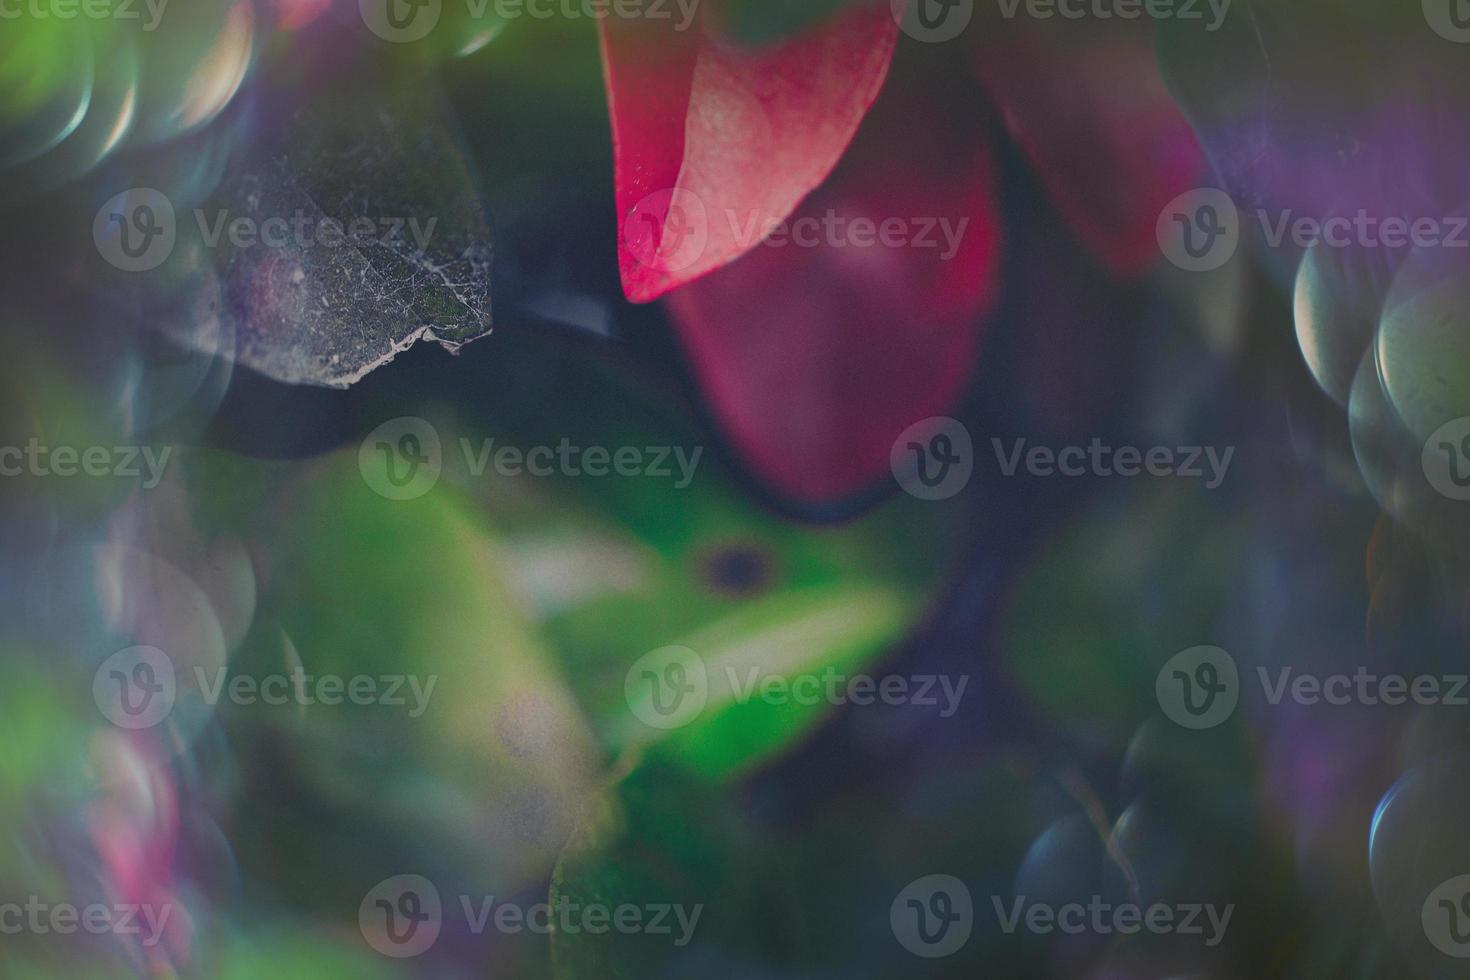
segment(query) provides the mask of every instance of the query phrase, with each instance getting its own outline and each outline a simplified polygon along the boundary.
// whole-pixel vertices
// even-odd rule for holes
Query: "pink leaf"
[[[775,222],[787,216],[833,169],[882,85],[892,56],[897,28],[886,4],[866,5],[826,21],[796,37],[758,50],[739,47],[719,37],[708,4],[703,4],[693,27],[680,32],[677,19],[601,20],[603,56],[615,153],[616,200],[620,218],[619,266],[626,296],[643,303],[731,262],[753,246],[733,234],[726,214],[755,214]]]
[[[1148,24],[1099,28],[1095,25],[1065,29],[1062,24],[1029,25],[1007,22],[986,23],[977,54],[979,74],[1016,142],[1038,173],[1051,199],[1087,246],[1116,274],[1131,276],[1144,272],[1159,255],[1154,226],[1161,211],[1174,197],[1198,185],[1204,176],[1204,159],[1191,128],[1171,98],[1159,74]]]
[[[712,409],[738,454],[777,492],[806,504],[822,504],[852,497],[889,477],[889,456],[895,440],[912,423],[951,411],[972,373],[984,322],[998,290],[1001,223],[994,197],[994,166],[980,126],[958,124],[942,95],[929,99],[891,90],[878,105],[832,178],[803,203],[788,226],[735,263],[669,295],[666,304]],[[871,243],[861,220],[890,236]]]

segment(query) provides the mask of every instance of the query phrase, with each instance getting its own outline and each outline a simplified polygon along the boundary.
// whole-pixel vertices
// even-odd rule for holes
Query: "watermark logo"
[[[378,883],[365,897],[359,907],[359,925],[365,940],[378,952],[397,959],[418,956],[434,945],[451,910],[462,916],[464,929],[476,937],[491,929],[502,934],[531,933],[544,936],[556,931],[570,936],[578,933],[667,936],[675,947],[684,947],[691,941],[704,908],[702,904],[687,906],[679,903],[615,904],[572,902],[565,894],[553,902],[537,902],[527,907],[492,896],[458,895],[455,909],[446,909],[434,884],[422,875],[398,875]]]
[[[359,470],[369,488],[387,499],[401,501],[416,499],[429,492],[438,483],[443,467],[442,447],[436,428],[426,420],[416,417],[400,417],[384,423],[369,433],[360,446],[358,457]]]
[[[1461,959],[1470,958],[1470,874],[1454,876],[1442,882],[1429,893],[1421,909],[1421,922],[1425,936],[1436,949],[1448,956]]]
[[[1422,0],[1422,8],[1426,22],[1435,33],[1446,40],[1457,43],[1470,43],[1470,0]]]
[[[692,484],[704,450],[702,446],[688,447],[674,445],[622,446],[579,445],[564,437],[555,445],[546,444],[523,447],[486,438],[477,443],[466,437],[457,439],[464,475],[472,479],[483,479],[489,470],[504,478],[564,476],[570,478],[657,478],[671,481],[674,489],[683,490]],[[369,488],[390,500],[410,500],[424,495],[438,483],[446,461],[438,429],[420,417],[401,417],[380,425],[361,442],[358,458],[360,471]]]
[[[408,43],[420,40],[427,36],[438,23],[442,13],[442,0],[359,0],[359,9],[364,24],[376,35],[384,40],[395,43]]]
[[[895,441],[890,453],[890,468],[897,482],[909,495],[926,500],[940,500],[955,496],[969,483],[974,467],[974,444],[966,427],[956,419],[945,417],[931,417],[915,424],[904,430]]]
[[[709,242],[709,215],[704,203],[698,195],[680,188],[653,192],[640,200],[628,214],[623,227],[624,244],[629,254],[640,264],[648,268],[676,272],[690,268],[701,258]]]
[[[625,700],[635,717],[652,728],[670,730],[687,725],[701,713],[708,699],[709,687],[707,671],[703,659],[691,648],[680,646],[668,646],[653,651],[639,658],[630,668],[625,677]]]
[[[191,211],[198,234],[192,240],[211,250],[227,245],[237,250],[261,246],[274,249],[340,248],[345,247],[425,251],[432,240],[438,224],[437,216],[422,220],[416,216],[370,216],[337,217],[309,214],[299,207],[292,214],[232,216],[227,209],[216,209],[212,214],[199,207]],[[164,263],[177,245],[178,216],[171,201],[159,191],[137,188],[114,197],[99,211],[94,223],[94,237],[100,253],[113,265],[127,272],[147,272]]]
[[[1163,665],[1156,678],[1156,698],[1165,715],[1182,727],[1198,730],[1214,727],[1230,717],[1238,703],[1240,688],[1237,667],[1232,657],[1219,647],[1205,645],[1190,648],[1176,654]]]
[[[775,706],[800,705],[805,707],[885,704],[891,706],[908,705],[936,708],[940,718],[952,718],[958,710],[970,679],[968,675],[932,674],[846,674],[830,664],[820,670],[791,673],[765,671],[758,663],[741,668],[728,663],[712,674],[703,659],[689,647],[665,647],[637,660],[625,677],[625,693],[629,707],[639,719],[654,728],[667,729],[690,724],[704,708],[713,689],[722,699],[728,694],[736,704],[745,705],[754,701]]]
[[[206,667],[195,665],[185,677],[193,683],[189,693],[211,707],[225,700],[239,706],[269,705],[377,706],[405,709],[409,718],[420,718],[429,706],[439,675],[384,674],[372,675],[309,674],[299,667],[287,672],[262,675],[231,674],[224,665],[214,669],[212,678]],[[154,647],[139,646],[122,650],[108,658],[93,675],[93,695],[100,711],[117,726],[132,729],[152,727],[165,719],[178,701],[180,675],[169,655]]]
[[[1436,492],[1449,499],[1459,501],[1470,501],[1470,417],[1462,417],[1450,421],[1436,429],[1424,443],[1421,456],[1422,469],[1427,481]]]
[[[100,254],[108,263],[125,272],[134,273],[150,271],[162,265],[172,253],[177,239],[176,215],[171,200],[160,191],[150,188],[134,188],[113,196],[97,211],[93,227],[94,242]]]
[[[1438,216],[1371,213],[1364,207],[1351,214],[1336,213],[1324,216],[1302,215],[1289,208],[1273,211],[1258,207],[1251,215],[1265,243],[1273,249],[1289,245],[1301,250],[1320,246],[1335,249],[1470,248],[1470,217],[1463,215]],[[1235,253],[1246,218],[1223,191],[1206,187],[1180,194],[1162,210],[1155,228],[1161,251],[1172,264],[1189,271],[1208,271],[1224,265]]]
[[[1400,706],[1411,704],[1425,707],[1439,705],[1463,707],[1470,703],[1465,691],[1470,684],[1470,674],[1430,675],[1378,674],[1361,665],[1353,673],[1316,674],[1285,666],[1273,670],[1261,665],[1254,669],[1265,703],[1275,708],[1285,701],[1302,706]],[[1221,648],[1205,646],[1184,651],[1169,660],[1157,675],[1156,690],[1160,706],[1171,719],[1185,728],[1200,729],[1214,727],[1228,719],[1237,705],[1241,687],[1234,660]]]
[[[1156,222],[1156,237],[1162,253],[1174,265],[1187,271],[1204,272],[1220,268],[1233,256],[1239,244],[1240,230],[1239,214],[1232,199],[1224,191],[1213,188],[1198,188],[1179,194],[1165,206]]]
[[[797,216],[774,215],[762,209],[728,209],[712,213],[701,197],[683,188],[647,194],[629,213],[621,229],[626,250],[638,264],[658,271],[679,272],[690,268],[700,261],[715,230],[722,232],[721,241],[732,242],[741,252],[758,248],[837,249],[897,249],[933,251],[940,261],[951,261],[958,253],[973,220],[969,217],[847,215],[834,208]]]
[[[890,908],[890,925],[896,939],[909,952],[922,958],[938,958],[948,956],[960,950],[969,939],[973,926],[973,905],[971,895],[965,884],[957,878],[946,874],[933,874],[918,879],[905,886],[894,899]]]
[[[890,0],[891,12],[900,29],[909,37],[924,43],[940,43],[951,40],[960,35],[969,26],[974,14],[974,0]]]
[[[114,724],[124,729],[143,729],[152,727],[163,721],[173,708],[177,694],[177,682],[172,660],[160,649],[149,646],[135,646],[120,651],[107,658],[94,674],[93,685],[94,701],[103,715]]]
[[[383,955],[394,958],[406,958],[420,955],[432,947],[439,937],[443,922],[441,897],[435,885],[427,878],[414,874],[404,874],[385,879],[370,890],[360,904],[358,918],[361,933],[371,947]]]

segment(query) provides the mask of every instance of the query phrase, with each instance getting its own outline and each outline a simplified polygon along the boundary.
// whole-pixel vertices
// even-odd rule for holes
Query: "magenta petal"
[[[799,207],[788,228],[728,267],[670,294],[667,308],[715,414],[737,452],[763,481],[787,498],[813,505],[847,499],[887,477],[893,441],[912,423],[951,411],[972,372],[986,317],[997,296],[1002,229],[994,194],[994,163],[978,129],[944,125],[942,103],[890,97],[880,102],[836,174]],[[856,218],[891,228],[908,243],[855,245]],[[936,219],[947,223],[955,244],[950,247]]]
[[[1115,273],[1130,276],[1144,272],[1159,255],[1154,226],[1162,210],[1176,196],[1199,185],[1205,176],[1205,160],[1192,130],[1168,93],[1157,66],[1148,26],[1066,28],[1005,22],[983,32],[977,55],[978,72],[1011,134],[1037,172],[1051,198],[1084,243]]]
[[[602,21],[602,46],[615,153],[616,201],[620,218],[619,266],[626,296],[643,303],[732,261],[752,247],[715,216],[733,212],[780,221],[831,172],[881,88],[892,56],[897,29],[886,5],[865,5],[829,20],[795,38],[757,49],[740,48],[718,38],[710,15],[703,12],[694,28],[680,33],[670,20]]]

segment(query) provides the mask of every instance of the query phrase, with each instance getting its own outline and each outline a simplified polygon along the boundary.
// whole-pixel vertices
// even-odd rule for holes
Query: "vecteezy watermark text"
[[[1359,207],[1353,214],[1302,215],[1289,208],[1275,211],[1257,207],[1252,213],[1264,242],[1273,249],[1289,244],[1301,250],[1314,247],[1374,249],[1434,248],[1455,249],[1470,247],[1470,216],[1383,214]],[[1156,224],[1156,236],[1162,252],[1172,264],[1190,271],[1209,271],[1223,266],[1234,255],[1241,237],[1243,217],[1228,194],[1216,188],[1199,188],[1181,193],[1164,207]]]
[[[691,484],[704,447],[694,447],[691,452],[680,446],[623,446],[612,449],[600,446],[580,446],[563,437],[555,447],[543,445],[524,448],[503,444],[497,449],[493,438],[483,439],[477,447],[466,437],[459,441],[469,474],[479,478],[492,464],[497,474],[509,477],[524,475],[544,478],[559,474],[570,477],[584,476],[599,478],[614,475],[625,477],[647,476],[672,480],[675,489],[685,489]]]
[[[910,704],[923,707],[937,707],[939,718],[949,718],[955,714],[969,680],[968,674],[955,678],[945,674],[886,675],[879,677],[866,673],[845,674],[830,666],[819,673],[811,672],[792,675],[766,671],[753,664],[742,672],[731,666],[725,666],[725,680],[733,692],[736,703],[745,704],[753,700],[779,705],[791,703],[805,706],[883,703],[889,705]]]
[[[1266,704],[1274,708],[1285,702],[1303,706],[1367,706],[1442,705],[1463,707],[1470,703],[1470,675],[1379,673],[1361,664],[1353,670],[1322,674],[1286,666],[1271,668],[1257,665],[1254,672]],[[1232,716],[1241,696],[1240,674],[1233,657],[1220,647],[1200,646],[1180,652],[1168,660],[1156,676],[1156,695],[1162,711],[1183,728],[1202,729],[1217,726]]]
[[[170,0],[0,0],[0,22],[26,18],[38,20],[60,20],[67,21],[75,19],[133,21],[143,19],[146,10],[147,20],[141,29],[150,33],[158,28]]]
[[[493,437],[475,441],[462,436],[458,441],[466,477],[482,479],[489,470],[502,477],[636,478],[641,477],[670,480],[675,489],[685,489],[691,484],[703,453],[703,448],[672,445],[618,446],[580,445],[565,437],[555,445],[518,446],[498,443]],[[370,489],[391,500],[411,500],[425,495],[437,484],[445,465],[445,453],[437,428],[425,419],[409,416],[391,420],[371,431],[359,447],[359,470]]]
[[[972,220],[968,217],[846,215],[830,207],[821,214],[779,218],[758,210],[726,209],[715,219],[699,194],[677,187],[648,194],[630,210],[623,224],[623,240],[629,254],[643,266],[675,273],[693,267],[702,259],[712,239],[733,243],[741,252],[756,248],[909,249],[933,251],[941,261],[950,261],[958,252]]]
[[[1202,936],[1207,947],[1217,946],[1223,939],[1234,910],[1233,903],[1220,907],[1210,903],[1186,903],[1172,904],[1157,902],[1145,906],[1131,902],[1113,903],[1096,894],[1085,903],[1075,902],[1058,905],[1027,901],[1026,896],[1017,896],[1008,901],[996,895],[990,898],[1002,932],[1012,934],[1022,927],[1029,933],[1046,934],[1058,931],[1065,934],[1130,935],[1146,931],[1158,935]]]
[[[1297,215],[1290,209],[1285,209],[1274,216],[1265,209],[1257,209],[1255,214],[1268,244],[1276,248],[1288,239],[1298,248],[1310,248],[1320,243],[1332,248],[1360,247],[1397,249],[1411,246],[1421,248],[1470,248],[1470,237],[1466,234],[1470,219],[1464,216],[1410,217],[1398,215],[1376,216],[1361,208],[1351,217],[1341,215],[1324,218]]]
[[[1173,477],[1202,480],[1206,489],[1216,489],[1225,481],[1236,447],[1192,446],[1110,446],[1095,436],[1088,444],[1057,447],[1029,444],[1025,437],[1007,441],[992,437],[991,444],[1000,474],[1008,479],[1023,471],[1034,477]],[[946,499],[960,492],[970,481],[975,461],[973,441],[966,426],[951,417],[933,417],[910,426],[896,438],[890,453],[890,466],[897,483],[911,495],[928,500]]]
[[[233,704],[247,706],[259,703],[274,706],[291,704],[335,706],[339,705],[408,707],[407,717],[418,718],[425,712],[438,680],[438,674],[423,678],[412,674],[358,675],[344,676],[330,673],[312,674],[299,667],[286,672],[256,676],[238,673],[226,679],[228,672],[224,667],[216,668],[212,681],[204,668],[195,666],[195,680],[206,704],[215,705],[225,696]]]
[[[1268,703],[1274,706],[1286,698],[1300,705],[1325,704],[1339,706],[1352,704],[1397,706],[1411,703],[1422,706],[1435,705],[1466,706],[1470,701],[1463,692],[1470,676],[1459,674],[1409,676],[1395,673],[1378,674],[1361,665],[1352,674],[1338,673],[1323,675],[1308,672],[1296,673],[1292,667],[1278,667],[1273,678],[1270,671],[1262,665],[1256,671]]]
[[[96,478],[106,477],[133,478],[143,477],[142,488],[152,490],[161,481],[173,447],[165,446],[156,450],[150,446],[97,446],[79,447],[67,445],[49,446],[32,436],[24,446],[0,446],[0,477],[16,477],[25,476],[71,478],[82,476]]]
[[[359,0],[359,11],[365,25],[378,37],[393,43],[409,43],[425,39],[440,22],[447,5],[462,4],[465,17],[472,21],[492,25],[526,17],[535,20],[568,19],[604,20],[608,19],[671,22],[670,27],[677,32],[687,31],[694,23],[701,0]]]
[[[301,667],[258,676],[242,673],[231,674],[223,665],[211,671],[196,664],[192,668],[193,689],[202,703],[215,707],[222,699],[241,706],[336,706],[346,704],[364,707],[406,708],[409,718],[419,718],[427,709],[439,675],[387,674],[378,675],[360,674],[348,676],[326,672],[310,673]],[[153,727],[167,718],[179,698],[179,677],[172,658],[154,646],[135,646],[116,652],[101,664],[93,676],[93,697],[101,713],[120,728],[137,729]]]
[[[672,946],[683,948],[691,941],[704,908],[703,904],[659,903],[578,903],[563,895],[553,901],[524,904],[497,900],[494,895],[480,896],[460,895],[456,904],[468,932],[478,936],[490,929],[503,934],[531,933],[541,935],[557,932],[566,935],[636,934],[667,937]],[[359,906],[359,927],[366,942],[379,953],[396,959],[421,955],[435,944],[447,917],[456,909],[446,909],[437,887],[423,875],[407,874],[385,879],[370,890]]]
[[[299,209],[291,217],[275,216],[259,219],[247,216],[231,217],[226,209],[218,209],[210,216],[201,208],[193,211],[203,241],[207,247],[217,248],[223,238],[236,248],[250,248],[260,245],[271,248],[285,248],[293,244],[299,248],[380,245],[387,247],[404,240],[405,228],[415,247],[422,252],[430,243],[438,222],[437,216],[422,222],[416,217],[358,217],[346,219],[310,215]]]
[[[741,706],[754,701],[774,705],[831,706],[887,704],[935,708],[942,719],[954,716],[968,686],[969,675],[930,674],[890,674],[846,673],[830,665],[818,671],[786,673],[764,670],[759,664],[739,667],[728,663],[711,673],[703,657],[686,646],[667,646],[646,654],[634,662],[625,675],[625,698],[633,715],[650,727],[665,730],[686,726],[698,717],[712,697],[718,704],[728,699]]]
[[[172,904],[155,905],[144,903],[90,903],[80,906],[67,902],[47,902],[31,894],[24,902],[0,902],[0,935],[18,935],[24,933],[39,935],[71,935],[80,931],[94,935],[141,936],[141,945],[151,948],[159,942],[172,912]]]
[[[947,262],[957,253],[971,221],[968,217],[873,218],[865,216],[847,216],[829,208],[821,216],[811,215],[772,221],[753,210],[742,215],[729,208],[724,214],[734,239],[742,249],[761,245],[773,248],[795,247],[872,248],[939,250],[939,259]]]
[[[1130,446],[1111,447],[1095,437],[1086,447],[1075,445],[1058,449],[1038,445],[1027,448],[1027,440],[1020,438],[1014,440],[1008,451],[1000,438],[992,438],[992,445],[1000,470],[1005,477],[1014,476],[1023,465],[1028,474],[1039,477],[1060,475],[1073,478],[1087,476],[1132,478],[1141,475],[1203,479],[1206,489],[1215,489],[1223,482],[1234,454],[1234,446],[1227,447],[1221,452],[1212,446],[1151,447],[1146,449]],[[1208,465],[1208,472],[1200,465],[1202,461]]]
[[[309,214],[300,208],[289,214],[258,216],[233,215],[226,209],[207,210],[198,207],[191,211],[197,230],[197,242],[212,250],[226,244],[236,250],[263,247],[274,249],[350,248],[376,247],[424,251],[432,240],[438,224],[438,217],[423,219],[416,216],[330,216]],[[106,262],[125,272],[148,272],[160,266],[171,257],[179,239],[178,215],[170,198],[152,188],[133,188],[109,198],[96,213],[93,225],[94,244]]]
[[[1100,20],[1135,20],[1146,17],[1152,20],[1196,21],[1205,19],[1208,13],[1210,20],[1203,26],[1206,32],[1218,31],[1228,13],[1233,0],[996,0],[1002,16],[1013,20],[1020,12],[1033,19],[1059,18],[1069,20],[1095,19]]]

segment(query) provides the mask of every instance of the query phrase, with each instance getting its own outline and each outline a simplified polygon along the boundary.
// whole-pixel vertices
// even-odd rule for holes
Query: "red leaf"
[[[601,22],[603,57],[615,149],[616,200],[620,218],[619,266],[626,295],[635,302],[647,302],[738,258],[752,243],[739,241],[720,217],[730,211],[781,220],[830,173],[883,84],[898,30],[886,3],[862,6],[829,20],[795,38],[757,49],[740,48],[718,37],[705,3],[691,29],[680,32],[677,19],[606,19]]]
[[[972,371],[984,321],[998,287],[1001,223],[994,197],[994,167],[980,127],[957,123],[945,100],[891,91],[880,102],[832,178],[803,203],[790,223],[786,245],[776,236],[728,267],[670,294],[666,304],[708,400],[735,449],[772,488],[788,498],[814,505],[850,498],[889,477],[889,455],[896,438],[914,422],[951,411]],[[859,233],[854,218],[903,228],[885,243],[851,244]],[[952,255],[944,233],[928,223],[943,218],[958,241]],[[794,242],[797,235],[810,242],[814,230],[820,243],[808,248]],[[937,247],[921,244],[932,236]]]
[[[1007,21],[985,24],[977,58],[980,77],[999,109],[1011,134],[1041,178],[1052,200],[1086,245],[1116,274],[1131,276],[1144,272],[1159,255],[1154,226],[1162,210],[1174,197],[1198,185],[1204,174],[1204,159],[1191,128],[1171,98],[1158,71],[1149,25],[1098,28],[1095,24],[1066,30],[1060,22],[1042,27]]]

